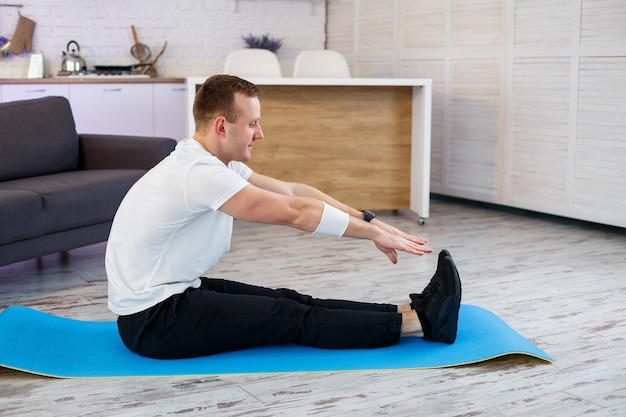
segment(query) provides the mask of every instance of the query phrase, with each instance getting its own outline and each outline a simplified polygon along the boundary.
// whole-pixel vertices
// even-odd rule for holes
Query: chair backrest
[[[294,66],[293,77],[322,78],[350,78],[351,76],[347,60],[341,53],[333,50],[311,50],[301,52],[296,58]]]
[[[266,77],[271,78],[278,77],[282,77],[282,72],[278,58],[275,53],[264,49],[251,48],[247,49],[236,50],[232,52],[227,56],[224,67],[224,73],[241,77]]]

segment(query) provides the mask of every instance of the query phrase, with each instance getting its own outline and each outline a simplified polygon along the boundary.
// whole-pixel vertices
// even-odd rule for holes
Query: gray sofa
[[[77,134],[73,117],[68,100],[62,97],[48,97],[40,99],[0,103],[0,266],[24,260],[100,242],[107,240],[113,217],[125,193],[144,173],[172,151],[176,144],[175,139],[163,138]]]

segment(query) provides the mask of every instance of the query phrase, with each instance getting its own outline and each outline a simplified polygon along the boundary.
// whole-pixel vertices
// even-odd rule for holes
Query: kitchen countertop
[[[85,77],[71,76],[54,76],[56,77],[42,78],[0,78],[0,84],[85,84],[120,83],[179,83],[184,84],[187,80],[184,78],[166,78],[156,77],[156,78],[113,76],[89,76]]]

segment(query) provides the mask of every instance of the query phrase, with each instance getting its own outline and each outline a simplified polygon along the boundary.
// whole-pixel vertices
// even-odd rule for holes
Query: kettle
[[[63,58],[61,66],[61,72],[78,73],[87,71],[86,63],[84,59],[80,57],[79,52],[79,46],[77,42],[72,40],[66,45],[67,53],[63,50]]]

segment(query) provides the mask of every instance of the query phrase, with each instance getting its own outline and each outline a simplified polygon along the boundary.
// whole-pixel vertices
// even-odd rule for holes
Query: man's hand
[[[410,240],[419,245],[423,245],[428,242],[425,238],[418,236],[409,235],[409,234],[402,231],[393,226],[390,225],[376,218],[371,221],[371,223],[388,232],[405,238]],[[429,249],[428,252],[432,252]]]
[[[425,239],[418,237],[409,235],[403,232],[398,233],[392,233],[382,228],[383,233],[374,240],[374,244],[381,252],[385,253],[392,263],[396,264],[398,260],[397,250],[420,256],[426,253],[432,252],[432,249],[423,246]],[[394,228],[395,230],[400,231]]]

